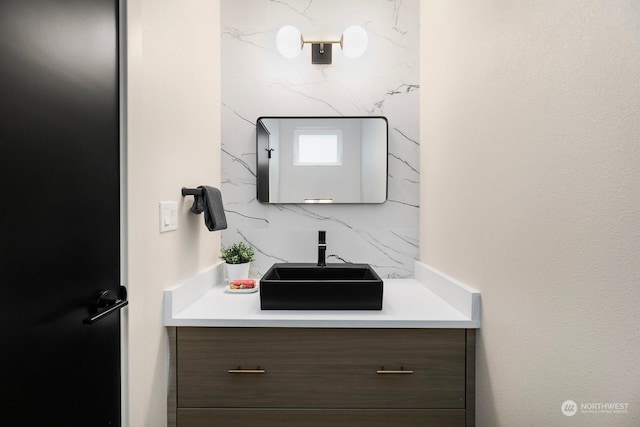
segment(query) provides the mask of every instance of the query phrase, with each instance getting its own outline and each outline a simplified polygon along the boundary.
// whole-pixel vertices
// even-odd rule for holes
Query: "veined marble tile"
[[[222,102],[222,191],[229,228],[222,233],[223,245],[245,240],[256,248],[256,260],[253,264],[253,274],[262,275],[274,262],[317,262],[317,230],[327,230],[328,262],[363,262],[371,264],[383,278],[413,276],[413,261],[418,257],[420,173],[419,149],[419,0],[223,0],[221,8]],[[382,204],[352,205],[260,204],[256,199],[256,171],[255,122],[259,116],[312,116],[384,115],[389,120],[389,150],[388,201]],[[369,46],[362,58],[345,58],[336,44],[331,65],[311,65],[309,45],[295,59],[284,59],[277,51],[274,38],[278,29],[285,24],[296,25],[307,39],[338,38],[344,29],[355,24],[363,26],[369,34]]]

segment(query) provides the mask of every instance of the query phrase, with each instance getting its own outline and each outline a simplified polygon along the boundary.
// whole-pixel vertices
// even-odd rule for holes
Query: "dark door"
[[[256,124],[256,139],[257,161],[257,197],[260,202],[270,202],[270,190],[269,167],[270,160],[272,156],[273,151],[270,146],[270,134],[260,117]]]
[[[0,233],[0,423],[7,426],[120,426],[120,313],[116,310],[93,323],[83,323],[92,315],[125,304],[120,300],[120,261],[118,0],[0,0],[0,183],[2,187]],[[99,308],[93,306],[99,291],[108,291]]]

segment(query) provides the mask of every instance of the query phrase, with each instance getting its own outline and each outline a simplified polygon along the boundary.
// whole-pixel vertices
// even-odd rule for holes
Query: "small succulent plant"
[[[231,264],[240,264],[249,262],[254,260],[254,251],[252,247],[242,242],[232,244],[231,246],[221,248],[221,257],[226,263]]]

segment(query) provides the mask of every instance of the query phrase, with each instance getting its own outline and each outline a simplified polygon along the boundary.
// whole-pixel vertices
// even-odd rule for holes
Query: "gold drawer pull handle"
[[[405,370],[404,367],[400,367],[400,370],[385,370],[384,367],[380,367],[382,368],[376,371],[377,374],[412,374],[415,372],[412,370]]]
[[[239,367],[236,369],[230,369],[229,368],[228,373],[233,374],[265,374],[266,370],[258,368],[254,369],[242,369]]]

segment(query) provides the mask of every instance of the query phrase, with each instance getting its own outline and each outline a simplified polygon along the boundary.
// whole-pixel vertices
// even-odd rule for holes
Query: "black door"
[[[257,176],[260,177],[257,181],[257,197],[260,202],[270,202],[270,197],[269,163],[272,156],[272,151],[274,151],[270,146],[270,134],[260,117],[256,123]]]
[[[8,426],[120,426],[120,314],[117,308],[91,324],[91,316],[124,304],[120,286],[119,107],[118,50],[118,0],[0,0],[0,182],[1,186],[0,261],[0,424]],[[98,309],[94,304],[100,291],[107,291]]]

